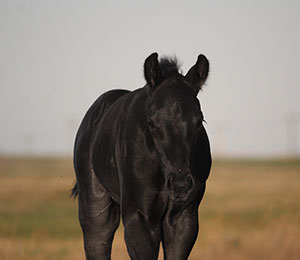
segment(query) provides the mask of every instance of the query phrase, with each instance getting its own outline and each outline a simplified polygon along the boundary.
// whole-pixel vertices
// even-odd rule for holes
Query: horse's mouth
[[[190,193],[188,192],[184,192],[178,193],[171,191],[169,193],[169,197],[172,202],[176,204],[182,204],[186,203],[189,199],[190,197]]]

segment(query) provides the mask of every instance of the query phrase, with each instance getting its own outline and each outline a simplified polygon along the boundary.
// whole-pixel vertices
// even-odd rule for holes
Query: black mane
[[[160,68],[164,78],[166,78],[180,73],[180,64],[176,56],[170,57],[165,56],[161,58],[160,58],[159,62]]]

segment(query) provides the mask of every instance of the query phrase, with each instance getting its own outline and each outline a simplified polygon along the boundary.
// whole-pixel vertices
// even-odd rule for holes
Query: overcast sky
[[[248,156],[257,157],[286,156],[290,154],[300,154],[300,1],[137,1],[77,1],[71,0],[31,1],[0,0],[0,115],[1,119],[0,154],[21,154],[28,153],[38,155],[71,154],[75,134],[79,124],[87,109],[100,94],[110,89],[117,88],[135,89],[144,85],[143,66],[144,59],[153,52],[176,55],[182,63],[182,69],[185,73],[195,62],[198,55],[202,53],[210,60],[211,70],[207,83],[199,97],[205,117],[213,151],[216,156]]]

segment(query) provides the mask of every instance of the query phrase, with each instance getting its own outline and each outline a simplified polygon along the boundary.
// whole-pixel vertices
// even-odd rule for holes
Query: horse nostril
[[[177,203],[187,201],[194,187],[194,180],[192,175],[188,172],[189,173],[175,174],[173,173],[168,176],[166,183],[166,187],[170,196],[171,200],[173,200]]]
[[[166,185],[169,190],[172,190],[174,187],[173,182],[174,178],[175,177],[171,176],[167,179],[167,185]]]
[[[166,184],[166,188],[172,191],[180,193],[185,193],[193,189],[194,183],[192,176],[189,174],[190,175],[178,176],[172,175],[168,177]]]

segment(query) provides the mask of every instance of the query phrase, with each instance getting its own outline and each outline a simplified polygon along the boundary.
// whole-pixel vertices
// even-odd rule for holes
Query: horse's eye
[[[150,119],[149,120],[148,118],[147,123],[150,129],[154,129],[155,127],[155,126],[154,122]]]

